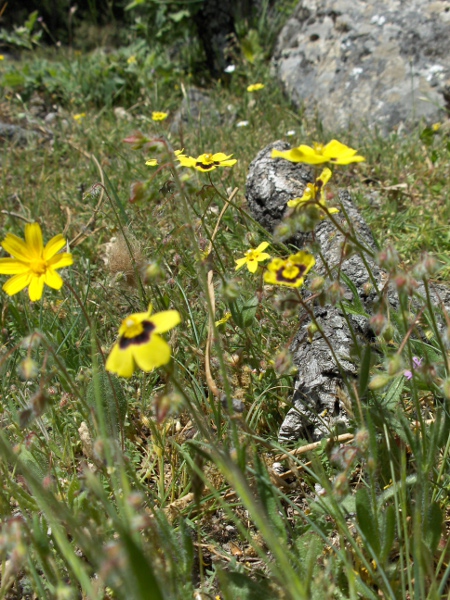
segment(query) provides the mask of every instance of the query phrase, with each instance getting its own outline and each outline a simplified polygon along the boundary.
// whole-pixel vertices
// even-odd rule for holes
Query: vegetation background
[[[291,291],[262,286],[262,278],[234,268],[247,249],[269,240],[273,256],[294,252],[260,228],[246,211],[245,180],[249,163],[266,144],[282,138],[296,146],[336,138],[358,149],[367,162],[334,172],[334,186],[348,188],[373,230],[381,251],[395,245],[387,271],[392,280],[402,274],[430,285],[449,279],[450,145],[448,124],[423,124],[383,139],[371,131],[328,132],[290,105],[270,73],[270,56],[278,31],[296,4],[290,1],[230,3],[224,33],[211,50],[202,38],[209,2],[97,1],[24,1],[19,4],[1,2],[0,121],[35,132],[25,145],[5,139],[2,155],[1,239],[10,231],[23,238],[24,222],[40,222],[46,240],[63,232],[75,261],[63,274],[65,284],[59,293],[47,288],[41,302],[30,303],[26,291],[11,297],[1,292],[0,598],[249,599],[302,598],[449,598],[449,440],[448,315],[427,299],[399,285],[399,308],[383,311],[386,323],[370,347],[358,349],[359,379],[348,392],[352,424],[346,446],[336,442],[337,432],[312,447],[302,439],[295,449],[277,444],[277,431],[289,406],[295,372],[288,350],[299,321],[299,298]],[[156,311],[178,309],[183,323],[168,336],[174,359],[167,367],[125,379],[107,377],[103,364],[125,316],[146,310],[150,301]],[[195,156],[207,152],[233,154],[238,164],[206,174],[177,168],[170,148]],[[174,127],[176,113],[192,86],[201,87],[209,96],[200,113]],[[151,119],[155,110],[169,113],[163,122]],[[210,269],[214,272],[215,307],[211,302]],[[246,87],[257,82],[265,86],[252,94]],[[211,379],[224,395],[224,401],[213,393]],[[156,157],[156,168],[144,164]],[[433,253],[435,263],[421,254]]]

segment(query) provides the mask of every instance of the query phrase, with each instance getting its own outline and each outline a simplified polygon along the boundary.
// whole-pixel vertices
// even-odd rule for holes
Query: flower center
[[[124,329],[123,336],[129,338],[133,338],[139,336],[144,330],[143,323],[132,316],[128,316],[122,323]]]
[[[132,314],[124,320],[119,330],[120,335],[119,344],[120,349],[124,350],[131,346],[146,344],[150,342],[153,330],[155,329],[155,325],[150,320],[141,320]]]
[[[247,261],[248,259],[249,261],[257,259],[259,253],[252,249],[248,249],[246,253],[247,257]]]
[[[315,142],[314,144],[313,142],[313,146],[315,153],[321,155],[323,154],[324,146],[322,143],[319,143]]]
[[[30,268],[32,272],[36,275],[44,275],[47,269],[47,264],[45,260],[41,258],[36,258],[30,262]]]

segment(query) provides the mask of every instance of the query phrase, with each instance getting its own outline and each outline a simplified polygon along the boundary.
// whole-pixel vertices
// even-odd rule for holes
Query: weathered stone
[[[374,305],[378,300],[377,287],[380,291],[388,279],[386,273],[376,265],[372,256],[376,248],[371,232],[347,191],[339,190],[340,213],[334,217],[341,223],[342,231],[329,220],[324,220],[314,229],[314,241],[326,263],[325,267],[317,252],[315,271],[330,280],[336,279],[342,288],[343,299],[356,309],[345,313],[337,306],[308,303],[308,310],[302,309],[299,330],[291,346],[293,361],[299,371],[294,385],[293,406],[288,412],[279,432],[279,441],[293,441],[303,437],[313,441],[348,428],[349,420],[346,409],[346,384],[351,384],[358,375],[359,361],[355,347],[362,348],[375,340],[367,318],[374,313]],[[285,213],[287,200],[302,195],[307,182],[311,181],[312,175],[308,167],[271,156],[272,149],[287,150],[287,142],[278,141],[264,148],[250,165],[247,180],[247,201],[255,219],[272,232]],[[359,243],[369,250],[363,258],[359,252],[343,256],[343,246],[346,241],[344,233],[350,226]],[[430,295],[435,307],[442,301],[447,311],[450,312],[450,289],[436,284]],[[289,241],[301,249],[311,240],[311,233],[298,233]],[[393,289],[388,288],[386,301],[394,309],[398,308],[398,299]],[[319,329],[312,337],[308,328],[313,321]],[[343,278],[343,274],[352,282],[357,298]],[[420,295],[426,295],[422,284],[417,290]],[[311,294],[306,290],[304,297],[306,302]],[[417,310],[417,302],[411,304],[411,309]],[[442,318],[441,327],[446,325]]]
[[[15,143],[19,145],[26,145],[29,141],[33,139],[37,139],[43,136],[35,131],[25,129],[19,126],[6,123],[0,123],[0,141],[10,142]]]
[[[404,123],[424,119],[430,123],[441,120],[450,107],[450,1],[410,0],[406,2],[394,0],[302,0],[280,34],[274,55],[275,70],[287,93],[294,103],[305,108],[307,114],[318,114],[326,128],[333,130],[349,127],[353,124],[366,124],[385,133]]]
[[[194,124],[198,124],[202,119],[210,125],[214,123],[218,125],[221,121],[221,116],[213,104],[208,94],[197,88],[192,87],[188,89],[179,110],[175,114],[170,127],[171,132],[178,135],[184,127]]]

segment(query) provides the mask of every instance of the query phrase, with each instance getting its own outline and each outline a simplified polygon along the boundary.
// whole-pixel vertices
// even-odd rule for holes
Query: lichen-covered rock
[[[361,351],[365,345],[373,343],[374,335],[369,325],[369,317],[373,315],[378,297],[376,286],[380,291],[389,279],[386,274],[375,262],[373,257],[376,246],[371,232],[347,191],[339,190],[340,213],[334,217],[341,222],[342,230],[328,220],[321,221],[314,230],[314,243],[321,252],[315,252],[316,258],[315,272],[338,284],[341,297],[351,308],[344,313],[338,305],[321,305],[316,302],[307,303],[309,312],[302,307],[299,329],[290,348],[298,371],[294,387],[293,406],[287,414],[279,432],[279,441],[293,441],[302,438],[314,441],[349,426],[345,389],[358,375]],[[288,199],[302,195],[306,184],[313,179],[310,169],[304,165],[291,163],[285,159],[271,158],[272,149],[287,150],[288,144],[278,141],[264,148],[250,164],[247,180],[247,201],[252,214],[261,225],[272,231],[283,217]],[[437,307],[442,302],[446,310],[450,313],[450,289],[436,284],[431,292],[431,300]],[[368,249],[363,258],[359,252],[349,253],[343,250],[347,239],[345,233],[350,226],[360,245]],[[289,241],[301,249],[312,239],[310,233],[298,233]],[[398,308],[398,299],[392,287],[387,287],[385,300],[394,309]],[[314,322],[318,329],[311,338],[309,326]],[[416,290],[424,297],[426,293],[422,284]],[[417,302],[411,302],[411,310],[417,310]],[[305,302],[311,295],[307,289],[304,293]],[[445,320],[441,319],[441,327],[445,327]],[[325,266],[320,257],[324,258]]]
[[[441,120],[450,107],[450,2],[446,0],[435,1],[425,0],[358,0],[302,0],[280,34],[274,55],[274,65],[276,73],[292,101],[314,115],[317,111],[325,127],[334,130],[356,124],[365,124],[386,133],[402,123],[424,119],[430,123]]]

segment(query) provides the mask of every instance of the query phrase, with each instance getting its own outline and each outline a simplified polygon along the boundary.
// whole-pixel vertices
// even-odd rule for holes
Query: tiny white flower
[[[294,136],[296,134],[295,130],[289,130],[286,132],[286,136]]]
[[[225,74],[226,73],[233,73],[235,71],[236,67],[235,65],[231,64],[224,69]]]
[[[235,125],[238,127],[245,127],[249,125],[249,121],[247,120],[242,120],[244,121],[240,121]]]

